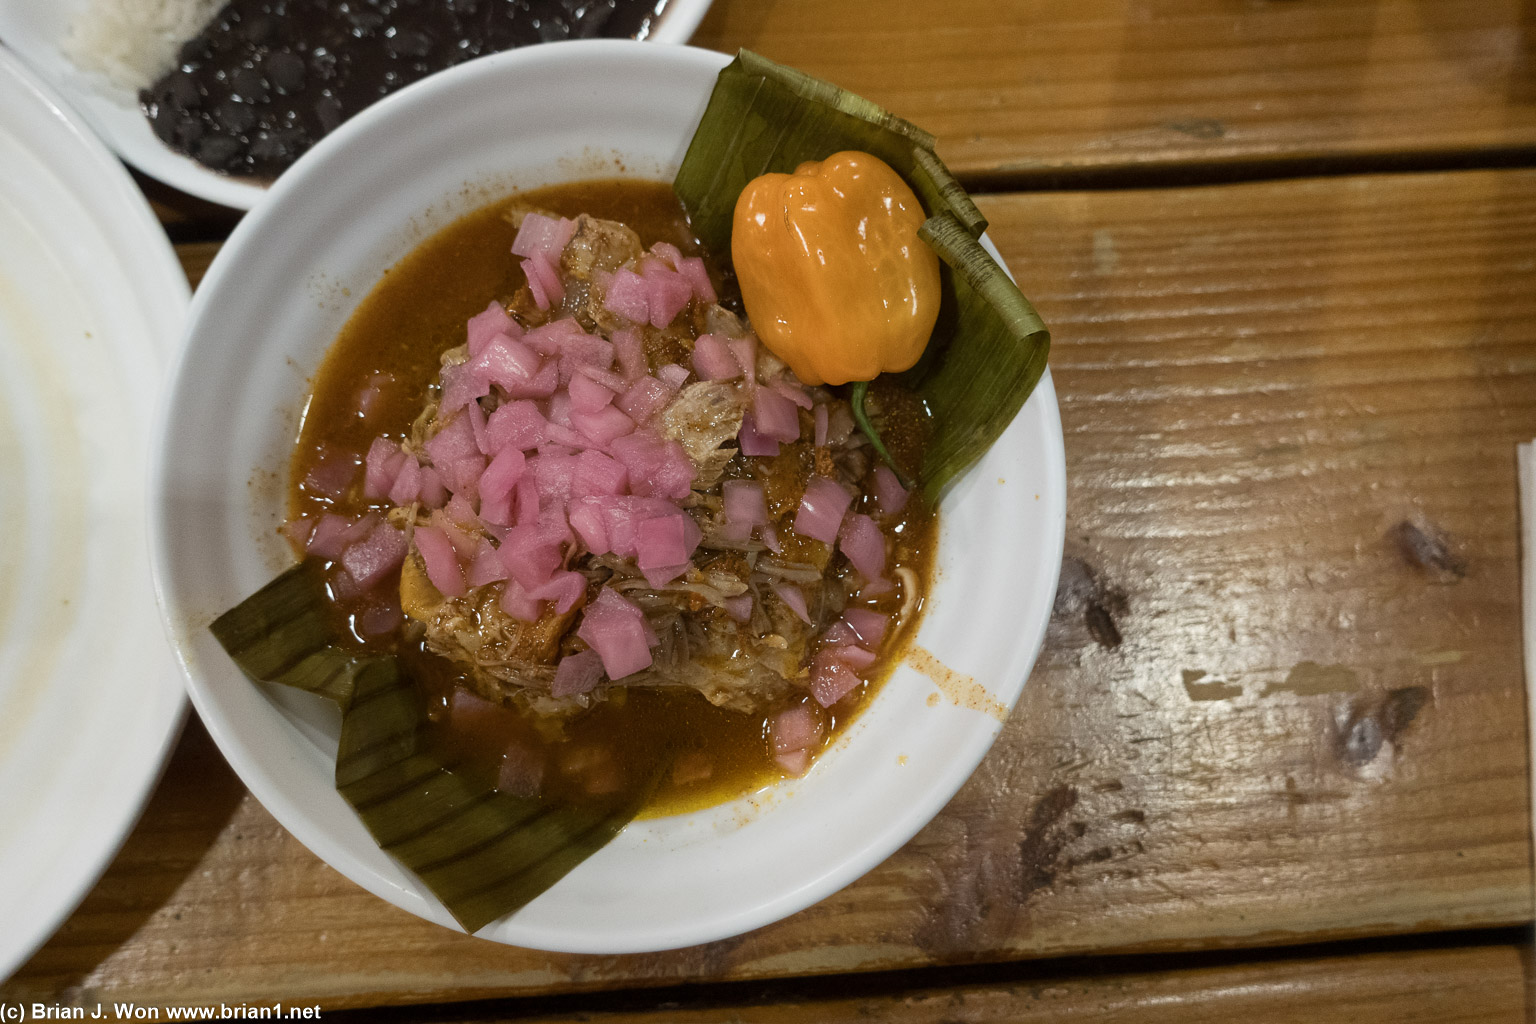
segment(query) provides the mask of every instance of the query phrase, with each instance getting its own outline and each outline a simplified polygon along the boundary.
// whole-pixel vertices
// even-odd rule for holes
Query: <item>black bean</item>
[[[213,116],[233,134],[241,134],[256,125],[257,117],[254,109],[250,105],[232,100],[221,101],[214,109]]]
[[[398,56],[422,57],[431,51],[432,44],[431,40],[425,33],[409,30],[395,32],[385,38],[385,46],[388,51]]]
[[[194,74],[177,70],[168,74],[164,80],[166,102],[184,109],[194,109],[201,105],[202,96]]]
[[[184,149],[194,148],[203,138],[206,132],[206,127],[201,118],[191,114],[183,114],[178,117],[167,118],[173,125],[172,130],[178,146]]]
[[[239,140],[226,135],[207,135],[196,145],[195,156],[199,162],[217,169],[225,169],[238,158],[243,148]]]
[[[233,92],[248,103],[258,103],[265,102],[269,95],[270,85],[264,76],[253,67],[242,67],[232,72],[230,85]]]
[[[261,14],[247,20],[244,24],[243,34],[247,40],[258,45],[266,43],[273,39],[276,33],[277,25],[275,19],[269,15]]]
[[[271,53],[264,59],[262,67],[269,79],[278,92],[284,95],[300,91],[305,83],[306,69],[303,59],[288,51],[276,51]]]
[[[328,133],[338,127],[342,120],[342,105],[334,96],[324,95],[316,102],[315,111],[324,131]]]

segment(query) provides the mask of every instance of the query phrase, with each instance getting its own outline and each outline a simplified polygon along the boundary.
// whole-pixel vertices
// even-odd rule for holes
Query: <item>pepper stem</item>
[[[914,483],[897,463],[884,444],[877,431],[869,419],[865,410],[865,401],[870,381],[858,381],[851,384],[850,401],[855,422],[873,446],[877,453],[896,475],[902,486],[910,491],[914,487]]]

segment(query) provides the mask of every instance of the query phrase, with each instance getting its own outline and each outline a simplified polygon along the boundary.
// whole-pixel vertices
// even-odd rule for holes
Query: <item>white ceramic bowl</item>
[[[424,918],[456,927],[419,881],[380,851],[331,784],[338,718],[329,706],[300,692],[252,684],[232,664],[204,627],[291,561],[274,531],[283,516],[283,476],[311,374],[340,328],[386,267],[454,217],[507,190],[608,173],[617,157],[628,175],[671,180],[725,58],[707,51],[619,42],[556,44],[483,59],[415,86],[361,114],[304,157],[237,228],[195,295],[185,349],[168,409],[153,483],[154,561],[163,609],[187,672],[193,701],[231,764],[271,813],[321,858],[370,891]],[[1049,375],[992,451],[952,493],[943,507],[938,580],[917,643],[977,687],[958,705],[921,673],[903,666],[808,776],[710,810],[636,823],[533,903],[479,933],[497,941],[564,952],[619,953],[678,947],[737,934],[795,912],[854,880],[893,852],[943,807],[985,754],[1025,681],[1043,638],[1061,557],[1065,492],[1062,436]]]
[[[0,49],[0,496],[0,795],[0,983],[40,945],[84,896],[132,827],[178,733],[186,705],[172,653],[158,630],[150,580],[146,522],[147,467],[160,392],[186,313],[190,290],[167,237],[124,167],[10,54]]]
[[[167,147],[157,138],[140,109],[136,93],[79,68],[61,51],[61,43],[73,18],[88,7],[92,0],[0,0],[0,40],[17,52],[31,68],[60,92],[120,157],[146,175],[205,200],[241,210],[251,209],[267,192],[266,185],[218,173]],[[664,44],[686,44],[709,8],[711,0],[671,0],[647,40]]]

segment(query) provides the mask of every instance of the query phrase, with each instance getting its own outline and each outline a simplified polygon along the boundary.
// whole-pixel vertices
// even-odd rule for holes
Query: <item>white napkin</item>
[[[1536,724],[1536,441],[1517,445],[1522,563],[1523,597],[1523,629],[1525,672],[1528,694],[1528,710]],[[1531,732],[1533,773],[1536,773],[1536,725],[1532,725]],[[1536,829],[1536,800],[1533,800],[1533,829]]]

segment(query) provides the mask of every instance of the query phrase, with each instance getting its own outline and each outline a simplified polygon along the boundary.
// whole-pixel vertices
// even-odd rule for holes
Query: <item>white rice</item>
[[[224,0],[92,0],[71,20],[61,44],[62,52],[81,69],[102,74],[116,86],[135,92],[153,83],[174,65],[180,47],[204,28],[223,5]]]

